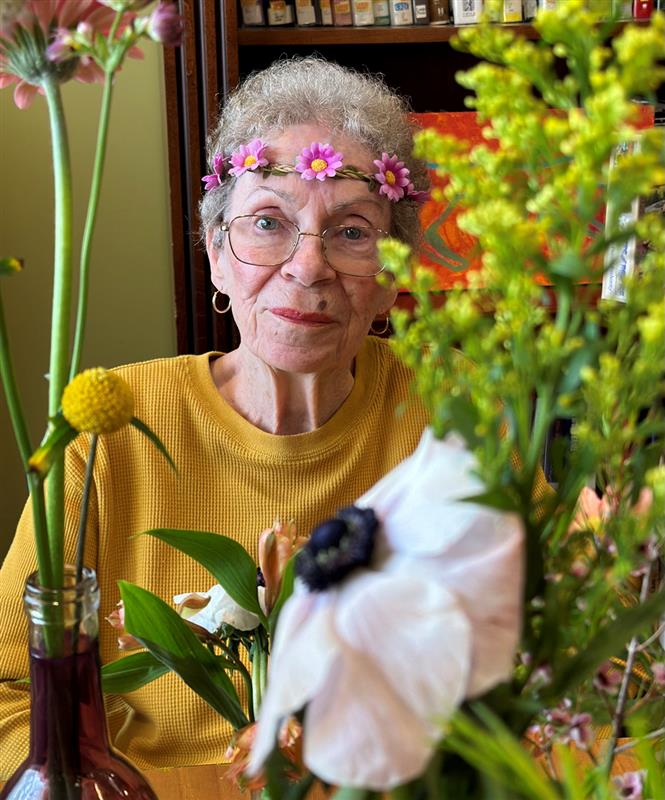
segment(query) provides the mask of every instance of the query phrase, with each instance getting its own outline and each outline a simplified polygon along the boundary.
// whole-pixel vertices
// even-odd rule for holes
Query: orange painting
[[[432,268],[437,273],[440,290],[451,289],[457,283],[467,284],[467,272],[480,268],[480,254],[476,239],[459,228],[456,221],[464,208],[444,200],[436,201],[432,199],[425,203],[420,211],[424,234],[424,242],[419,255],[421,263]],[[418,125],[424,128],[435,128],[441,133],[455,136],[468,142],[472,146],[483,143],[491,147],[496,142],[484,139],[474,111],[462,112],[439,112],[417,113],[413,115]],[[653,106],[642,105],[640,127],[653,126]],[[443,187],[446,181],[431,170],[432,187]],[[598,229],[589,232],[591,236],[603,227],[604,210],[598,215]]]

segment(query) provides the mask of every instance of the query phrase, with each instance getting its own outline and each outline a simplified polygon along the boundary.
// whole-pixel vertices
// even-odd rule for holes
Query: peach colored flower
[[[119,633],[118,638],[118,648],[122,651],[132,650],[142,648],[142,644],[125,630],[125,616],[124,605],[121,600],[117,605],[115,610],[105,618]]]
[[[262,772],[250,778],[246,773],[248,767],[251,751],[256,737],[257,727],[255,722],[235,733],[224,757],[229,764],[224,775],[243,791],[257,791],[265,787],[267,781]],[[278,735],[278,748],[289,764],[285,775],[291,780],[296,781],[303,777],[304,769],[302,758],[302,728],[300,724],[295,718],[291,717],[282,726]]]
[[[259,567],[264,589],[262,601],[262,606],[264,613],[269,614],[277,600],[281,587],[283,573],[287,563],[292,556],[308,540],[304,537],[299,537],[294,524],[290,522],[285,524],[277,521],[274,526],[266,530],[260,535],[258,546]]]

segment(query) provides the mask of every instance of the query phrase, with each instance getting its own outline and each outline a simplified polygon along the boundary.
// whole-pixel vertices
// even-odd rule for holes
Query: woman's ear
[[[210,265],[211,275],[212,281],[216,288],[223,292],[224,258],[224,254],[222,246],[223,242],[222,233],[217,226],[207,229],[206,236],[206,249]]]
[[[383,302],[379,312],[382,315],[389,315],[390,312],[398,296],[398,292],[394,281],[391,281],[391,285],[383,287],[385,301]]]

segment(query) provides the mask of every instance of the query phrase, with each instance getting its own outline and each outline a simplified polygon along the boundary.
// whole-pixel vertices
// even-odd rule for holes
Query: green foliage
[[[210,572],[231,597],[243,608],[258,615],[265,624],[266,620],[257,598],[256,565],[244,548],[239,543],[224,535],[206,532],[169,529],[153,529],[145,533],[159,539],[193,558]]]
[[[237,728],[247,725],[249,721],[242,709],[237,692],[227,673],[227,669],[233,669],[233,664],[222,657],[214,655],[203,645],[181,617],[163,601],[151,593],[121,580],[119,584],[125,609],[125,629],[143,644],[157,660],[176,673],[216,711]]]
[[[398,282],[416,296],[414,313],[396,312],[393,317],[395,351],[415,372],[415,389],[430,411],[433,427],[440,436],[455,429],[475,454],[487,491],[478,501],[516,511],[523,519],[527,539],[523,653],[513,683],[485,699],[518,737],[541,712],[566,700],[574,712],[591,711],[597,725],[617,720],[616,697],[593,689],[592,679],[602,660],[632,652],[636,671],[628,677],[621,717],[636,709],[652,709],[652,727],[662,726],[662,701],[650,685],[650,663],[662,657],[653,641],[640,645],[637,634],[646,639],[663,607],[663,594],[645,602],[649,574],[654,582],[665,541],[665,469],[661,462],[665,439],[665,298],[665,223],[656,213],[627,224],[618,220],[639,199],[665,183],[665,139],[663,129],[640,130],[637,99],[650,98],[665,76],[665,16],[656,14],[648,26],[627,26],[609,40],[611,26],[580,0],[567,0],[554,11],[540,13],[536,23],[542,39],[528,42],[502,26],[476,25],[460,32],[457,45],[483,60],[457,79],[473,93],[466,103],[477,112],[485,141],[475,147],[430,129],[418,134],[415,151],[446,179],[445,197],[464,209],[458,224],[477,239],[483,264],[465,286],[447,293],[443,305],[435,308],[431,298],[432,278],[402,243],[386,242],[381,255]],[[590,776],[584,788],[576,787],[564,757],[565,788],[526,788],[531,774],[490,716],[480,716],[473,733],[463,721],[453,726],[455,749],[468,762],[487,769],[494,736],[514,755],[511,765],[501,755],[490,778],[499,785],[482,797],[609,797],[606,780]],[[649,244],[635,276],[627,282],[627,303],[594,300],[610,248],[633,237]],[[550,427],[557,418],[573,419],[573,445],[559,484],[545,498],[539,494],[539,466]],[[607,493],[604,505],[571,529],[581,488],[595,482]],[[610,160],[620,147],[623,153],[610,171]],[[500,794],[508,786],[523,794]]]

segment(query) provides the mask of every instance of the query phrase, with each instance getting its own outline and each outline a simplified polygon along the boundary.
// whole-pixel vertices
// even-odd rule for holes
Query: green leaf
[[[521,507],[514,497],[513,498],[508,490],[498,488],[492,489],[482,493],[460,499],[460,502],[465,502],[474,503],[496,509],[509,512],[517,512],[521,511]]]
[[[177,467],[166,447],[155,433],[150,429],[148,425],[143,422],[136,417],[132,417],[131,424],[138,430],[146,436],[165,457],[173,470],[177,472]]]
[[[134,691],[144,686],[165,674],[169,671],[168,666],[161,662],[150,652],[141,651],[124,657],[113,662],[103,665],[101,670],[103,691],[107,693],[124,693]]]
[[[206,568],[233,599],[245,609],[258,615],[265,626],[267,621],[258,601],[256,581],[256,565],[244,548],[236,541],[224,535],[209,532],[160,528],[144,532],[159,539],[189,556]]]
[[[273,636],[281,609],[286,601],[293,592],[295,572],[295,563],[296,553],[287,562],[282,575],[282,580],[279,594],[274,606],[270,613],[268,623],[269,636]]]
[[[236,729],[243,727],[250,722],[241,707],[236,690],[225,670],[229,665],[228,661],[214,655],[199,641],[194,633],[180,616],[162,600],[148,591],[124,581],[118,581],[125,610],[125,629],[141,642],[157,659],[179,675],[183,681]]]
[[[51,421],[46,436],[41,444],[30,457],[28,461],[29,467],[43,477],[47,475],[55,459],[63,452],[65,447],[78,436],[79,432],[70,425],[61,412],[56,415]]]
[[[553,682],[544,693],[543,701],[545,705],[553,705],[565,694],[569,692],[592,674],[602,662],[624,651],[627,644],[633,636],[665,611],[665,590],[661,590],[640,605],[627,609],[611,623],[605,626],[581,652],[561,664],[554,672]]]

